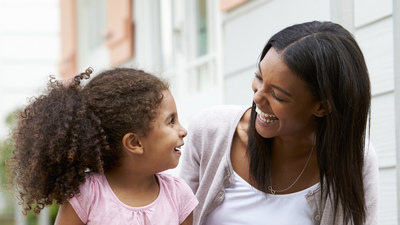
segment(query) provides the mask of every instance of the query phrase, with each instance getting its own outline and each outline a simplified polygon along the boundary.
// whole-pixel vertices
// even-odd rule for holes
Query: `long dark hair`
[[[129,68],[117,68],[104,71],[95,77],[85,86],[81,86],[81,80],[90,77],[90,70],[75,77],[70,83],[66,84],[51,78],[44,93],[31,101],[18,115],[18,125],[12,136],[15,142],[12,159],[7,160],[18,190],[25,212],[34,207],[34,212],[39,213],[44,207],[52,204],[54,199],[60,205],[79,193],[79,185],[85,181],[87,171],[102,173],[118,165],[122,156],[120,144],[125,133],[133,132],[145,136],[151,128],[149,124],[154,118],[162,102],[163,96],[162,92],[168,89],[168,84],[156,77],[143,71]]]
[[[327,198],[331,192],[336,215],[340,203],[343,211],[345,222],[351,222],[355,224],[363,224],[366,215],[363,178],[364,153],[367,124],[369,118],[371,101],[370,82],[367,67],[362,53],[352,34],[341,26],[331,22],[322,22],[314,21],[287,27],[270,38],[263,50],[260,59],[262,60],[270,48],[273,48],[283,56],[283,60],[290,69],[307,84],[310,91],[315,98],[323,102],[325,108],[331,111],[324,117],[315,117],[316,123],[316,146],[320,177],[321,187],[321,198]],[[247,154],[250,160],[250,176],[258,183],[260,190],[267,190],[269,180],[268,175],[270,167],[272,140],[261,137],[255,129],[255,104],[253,101],[251,116]]]

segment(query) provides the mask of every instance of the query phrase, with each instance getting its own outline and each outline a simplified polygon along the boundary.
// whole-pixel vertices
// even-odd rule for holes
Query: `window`
[[[200,56],[207,54],[208,50],[207,41],[208,36],[207,33],[207,15],[206,4],[206,0],[199,0],[197,3],[196,12],[197,10],[197,30],[198,44],[197,42],[198,47],[197,51],[197,55]]]
[[[61,58],[59,66],[60,72],[63,79],[68,79],[76,74],[77,68],[77,53],[76,32],[77,34],[76,25],[76,2],[71,0],[60,0],[61,27],[60,25],[61,33]]]
[[[82,29],[79,30],[82,38],[81,47],[85,47],[86,51],[91,52],[102,46],[105,37],[104,33],[106,26],[106,0],[81,0],[77,2],[81,5],[79,5],[79,22],[78,24]]]
[[[210,0],[164,0],[160,2],[160,25],[161,32],[163,73],[168,76],[175,89],[178,85],[179,93],[186,97],[197,94],[216,87],[217,81],[217,66],[218,46],[216,46],[218,32],[216,14],[220,13],[218,1]]]
[[[213,88],[216,84],[217,71],[216,67],[217,61],[217,49],[215,45],[217,37],[217,32],[215,24],[217,24],[216,18],[216,14],[219,13],[219,8],[216,7],[216,1],[208,0],[193,0],[188,3],[189,8],[187,11],[186,18],[188,18],[187,29],[189,33],[188,48],[188,65],[187,70],[188,74],[187,85],[189,93],[194,94]]]

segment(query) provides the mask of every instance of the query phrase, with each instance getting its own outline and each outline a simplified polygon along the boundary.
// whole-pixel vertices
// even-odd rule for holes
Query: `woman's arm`
[[[84,225],[84,224],[78,216],[77,214],[69,202],[66,203],[61,205],[56,218],[55,225]]]
[[[191,213],[190,214],[181,224],[182,225],[192,225],[193,223],[193,212]]]
[[[183,147],[181,163],[180,177],[187,183],[195,194],[196,194],[199,185],[200,167],[202,139],[202,129],[201,125],[198,120],[194,120],[189,126],[188,135],[185,140],[186,144]]]
[[[377,155],[375,149],[370,141],[367,141],[366,146],[367,146],[364,157],[364,162],[363,175],[365,195],[366,213],[366,218],[365,225],[374,225],[378,224],[378,214],[379,180],[379,169]]]

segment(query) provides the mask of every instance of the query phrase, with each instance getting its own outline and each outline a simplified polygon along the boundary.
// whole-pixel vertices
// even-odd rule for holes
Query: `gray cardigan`
[[[230,159],[230,153],[232,140],[238,124],[243,115],[249,107],[247,106],[217,106],[203,111],[194,116],[191,121],[181,162],[181,177],[189,184],[199,201],[198,205],[194,211],[193,225],[204,224],[209,214],[224,200],[225,188],[234,183],[233,170]],[[376,152],[372,146],[365,151],[364,168],[363,174],[367,215],[366,224],[377,224],[378,192],[379,180],[378,175],[379,173]],[[314,224],[343,224],[343,217],[341,207],[335,217],[333,211],[333,204],[330,200],[326,201],[320,199],[320,186],[315,191],[311,191],[305,196],[313,214]]]

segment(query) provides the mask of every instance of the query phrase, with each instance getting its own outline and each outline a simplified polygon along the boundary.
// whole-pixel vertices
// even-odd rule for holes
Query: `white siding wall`
[[[8,138],[9,130],[5,123],[6,116],[27,102],[27,98],[37,93],[46,83],[50,74],[58,74],[58,63],[60,54],[59,31],[59,0],[39,0],[35,1],[25,0],[0,0],[0,139]],[[15,224],[25,224],[25,217],[22,217],[20,205],[15,208]],[[41,225],[45,225],[49,224],[47,214],[47,210],[43,210],[39,219]],[[0,191],[0,211],[4,207]]]
[[[38,1],[20,0],[0,0],[0,101],[1,105],[0,110],[0,138],[4,137],[9,133],[4,121],[6,116],[20,105],[25,103],[27,97],[32,95],[37,87],[44,84],[49,74],[57,74],[58,70],[57,65],[59,57],[59,11],[58,0],[42,0]]]
[[[379,218],[379,224],[397,224],[397,199],[396,180],[396,162],[395,139],[395,125],[394,84],[393,33],[392,0],[386,0],[378,1],[374,0],[355,0],[355,36],[363,51],[370,74],[372,89],[371,124],[371,140],[377,151],[380,169]]]
[[[285,27],[296,23],[314,20],[329,20],[330,11],[329,6],[329,0],[309,0],[303,1],[289,0],[283,1],[252,1],[239,8],[225,14],[223,21],[223,41],[224,45],[223,60],[223,74],[225,82],[224,96],[226,104],[245,104],[250,105],[252,101],[251,81],[253,77],[260,54],[265,44],[272,35]]]

